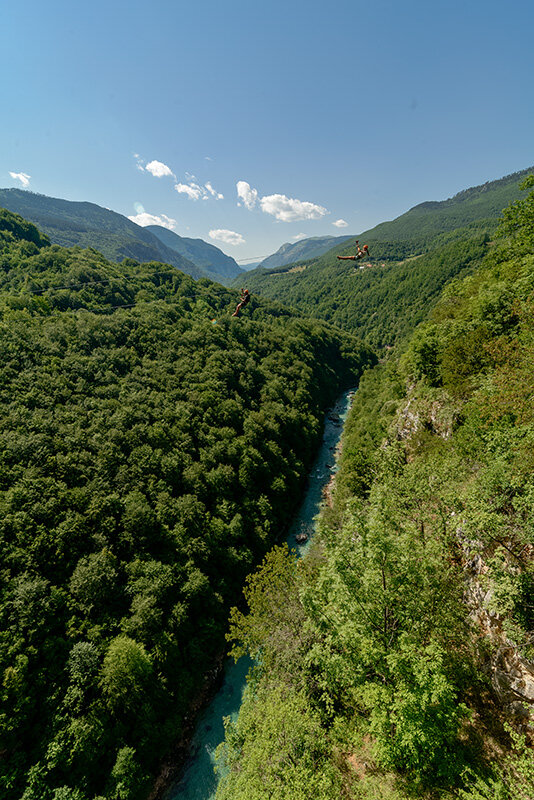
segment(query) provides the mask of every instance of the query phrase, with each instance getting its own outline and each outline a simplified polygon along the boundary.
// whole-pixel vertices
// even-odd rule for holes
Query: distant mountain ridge
[[[215,280],[227,279],[232,280],[243,272],[234,259],[224,253],[217,247],[199,238],[195,239],[181,236],[165,227],[154,225],[149,225],[144,229],[153,233],[164,245],[180,254],[205,270],[209,275],[213,275]]]
[[[352,234],[338,237],[332,236],[312,237],[300,240],[296,242],[283,244],[277,251],[260,262],[259,266],[263,268],[273,268],[305,259],[318,257],[334,247],[351,238]]]
[[[414,254],[424,252],[436,236],[450,234],[454,238],[454,230],[471,228],[471,232],[489,231],[495,228],[502,209],[521,196],[517,185],[521,179],[534,171],[534,166],[464,190],[442,201],[425,201],[411,208],[393,220],[380,223],[374,227],[356,235],[313,237],[296,242],[283,244],[278,251],[260,262],[250,273],[254,280],[255,271],[272,270],[306,260],[319,258],[329,252],[333,255],[355,253],[356,240],[374,242],[410,243]]]
[[[110,260],[118,263],[127,258],[132,258],[140,262],[156,261],[170,264],[195,279],[206,277],[221,282],[229,282],[229,269],[226,265],[221,274],[214,264],[209,269],[184,255],[174,247],[170,247],[151,231],[136,224],[121,214],[88,202],[70,201],[14,188],[0,190],[0,205],[32,222],[49,237],[52,243],[67,246],[93,247]],[[218,252],[223,260],[229,258],[215,247],[206,243],[206,247]],[[234,274],[239,274],[239,267]]]

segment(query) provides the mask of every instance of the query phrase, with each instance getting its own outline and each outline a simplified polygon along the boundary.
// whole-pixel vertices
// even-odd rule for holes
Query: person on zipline
[[[364,257],[369,258],[369,249],[366,243],[361,250],[358,240],[356,240],[357,250],[357,254],[354,256],[336,256],[340,260],[358,260]]]
[[[236,307],[235,311],[232,315],[233,317],[237,317],[242,309],[247,305],[251,298],[251,296],[248,289],[241,289],[240,301]]]

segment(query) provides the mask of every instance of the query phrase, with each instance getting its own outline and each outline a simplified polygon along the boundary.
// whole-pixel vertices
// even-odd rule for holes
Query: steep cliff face
[[[515,539],[505,540],[500,543],[471,537],[465,532],[472,527],[472,522],[451,510],[449,514],[449,524],[454,530],[454,542],[463,573],[464,599],[469,615],[480,635],[485,641],[487,656],[486,668],[493,687],[505,713],[522,725],[534,728],[534,631],[522,632],[521,641],[510,634],[509,615],[502,613],[497,595],[502,591],[494,577],[493,561],[498,550],[502,573],[517,579],[534,559],[534,545],[523,546],[518,555]],[[411,461],[418,448],[417,438],[425,432],[447,441],[451,439],[461,413],[461,404],[439,389],[422,396],[418,393],[416,383],[408,386],[405,400],[400,405],[383,446],[387,448],[392,441],[403,442],[407,461]]]
[[[312,562],[299,571],[272,558],[254,580],[248,617],[236,611],[231,637],[266,665],[235,726],[230,726],[224,754],[228,777],[218,797],[234,800],[249,769],[248,787],[263,781],[273,739],[281,743],[276,754],[288,766],[287,783],[304,774],[292,746],[309,753],[309,740],[325,742],[313,765],[313,776],[321,775],[325,789],[321,797],[404,797],[454,796],[464,800],[533,798],[534,664],[534,413],[532,405],[532,365],[534,361],[534,191],[525,202],[513,205],[505,232],[513,237],[502,246],[490,244],[478,271],[450,283],[429,318],[361,380],[345,430],[339,472],[325,496],[320,541]],[[266,600],[277,575],[285,594]],[[453,254],[449,249],[439,254],[448,265]],[[291,636],[279,636],[280,626],[291,630]],[[274,716],[281,722],[276,731],[270,723]],[[307,720],[296,736],[297,720]],[[396,778],[389,793],[388,777]]]
[[[415,384],[408,388],[406,401],[398,411],[394,426],[395,438],[401,441],[408,440],[421,431],[428,431],[446,440],[451,437],[459,412],[459,407],[446,392],[436,390],[431,397],[418,397],[415,391]]]
[[[495,587],[481,542],[466,537],[460,524],[457,529],[457,541],[463,557],[463,565],[465,576],[465,600],[472,619],[489,644],[488,653],[488,671],[495,691],[505,710],[525,724],[534,724],[534,658],[527,658],[525,652],[534,654],[534,632],[526,635],[524,642],[520,645],[507,635],[505,622],[506,618],[495,609]],[[517,570],[510,555],[507,568],[512,572]],[[523,555],[531,559],[534,555],[532,546],[529,553]]]

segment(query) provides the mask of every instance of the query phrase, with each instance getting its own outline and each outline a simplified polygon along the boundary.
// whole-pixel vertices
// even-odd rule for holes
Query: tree
[[[126,746],[122,748],[118,751],[115,763],[111,772],[112,792],[112,796],[117,800],[140,800],[145,797],[149,786],[149,781],[148,776],[144,775],[136,759],[136,753],[134,749]]]
[[[290,663],[296,664],[307,644],[304,609],[300,600],[297,579],[297,562],[295,554],[286,545],[274,547],[265,557],[259,569],[247,578],[244,594],[249,613],[244,614],[235,607],[231,609],[229,632],[226,638],[234,643],[230,652],[236,660],[245,653],[258,660],[260,671],[271,674],[279,668],[283,674],[291,674]]]
[[[530,191],[524,198],[511,204],[504,210],[499,232],[501,236],[510,238],[512,246],[516,254],[531,253],[534,249],[534,191]],[[531,174],[520,183],[520,187],[524,192],[528,189],[534,189],[534,175]]]
[[[104,659],[101,671],[101,679],[102,687],[112,708],[117,710],[122,707],[133,709],[140,701],[147,690],[152,674],[152,663],[143,646],[127,636],[121,635],[111,641]]]
[[[341,776],[335,766],[329,762],[330,747],[318,715],[311,710],[305,695],[276,684],[260,690],[256,695],[246,695],[236,723],[232,723],[229,717],[225,719],[226,739],[218,750],[218,770],[222,776],[216,794],[217,800],[300,800],[304,797],[312,797],[318,800],[338,800],[341,792]]]

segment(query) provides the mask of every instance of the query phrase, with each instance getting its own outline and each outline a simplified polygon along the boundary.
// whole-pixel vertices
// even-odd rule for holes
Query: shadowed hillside
[[[145,229],[155,235],[164,245],[180,254],[205,270],[208,276],[215,280],[226,284],[244,272],[238,265],[236,261],[222,252],[219,248],[200,239],[194,239],[180,236],[168,229],[158,225],[148,225]]]
[[[0,189],[0,205],[32,222],[48,235],[53,243],[65,246],[91,247],[99,251],[111,261],[120,262],[126,258],[133,258],[140,262],[157,261],[170,264],[196,279],[207,276],[204,270],[182,255],[164,245],[154,234],[132,222],[122,215],[92,203],[67,201],[17,189]]]

